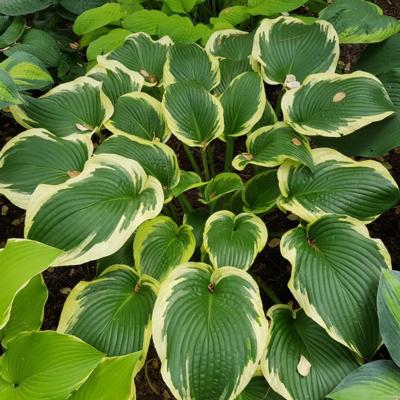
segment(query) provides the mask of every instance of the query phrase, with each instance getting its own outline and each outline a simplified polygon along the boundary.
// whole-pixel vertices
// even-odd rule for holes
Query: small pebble
[[[59,291],[60,293],[64,295],[68,295],[71,291],[72,289],[68,287],[64,287],[66,288],[61,288]]]

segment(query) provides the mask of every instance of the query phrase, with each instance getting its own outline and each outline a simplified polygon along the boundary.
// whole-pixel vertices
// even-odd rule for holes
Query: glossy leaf
[[[196,248],[200,248],[203,242],[203,234],[206,222],[210,215],[209,209],[204,208],[197,208],[192,211],[185,213],[183,219],[183,223],[191,226],[196,239]]]
[[[241,74],[245,72],[251,72],[252,70],[251,66],[248,60],[246,59],[238,61],[234,61],[227,59],[220,59],[219,64],[221,77],[220,84],[214,89],[214,93],[218,96],[222,94],[229,86],[233,80]]]
[[[191,171],[187,171],[181,170],[180,179],[178,185],[173,188],[172,190],[172,194],[176,197],[189,190],[203,186],[207,184],[207,182],[203,182],[200,176],[196,173]]]
[[[248,0],[248,5],[251,9],[252,15],[263,15],[268,16],[278,14],[284,12],[292,11],[306,3],[306,0],[284,0],[286,1],[278,0],[268,0],[267,2],[263,0]]]
[[[243,184],[240,176],[234,173],[227,172],[221,173],[215,176],[212,180],[208,182],[204,191],[204,198],[198,200],[204,204],[212,203],[220,198],[232,192],[239,191],[243,189]]]

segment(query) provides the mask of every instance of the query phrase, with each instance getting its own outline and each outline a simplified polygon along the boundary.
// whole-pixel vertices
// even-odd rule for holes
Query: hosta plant
[[[0,254],[2,273],[0,306],[2,346],[7,349],[0,362],[0,399],[61,399],[134,399],[133,376],[145,365],[151,339],[161,361],[162,377],[175,398],[184,400],[283,399],[392,399],[399,391],[400,288],[398,273],[391,271],[391,258],[382,240],[371,237],[367,226],[399,200],[399,188],[387,169],[378,161],[353,159],[330,147],[317,146],[318,141],[360,135],[368,126],[397,119],[395,99],[378,77],[362,69],[343,75],[336,72],[339,56],[339,36],[330,21],[322,20],[307,24],[291,16],[263,20],[253,34],[238,30],[222,30],[211,35],[206,45],[174,43],[167,35],[156,40],[145,33],[129,34],[121,47],[102,56],[86,76],[58,86],[39,98],[27,98],[23,104],[9,107],[16,120],[27,129],[7,143],[0,155],[0,191],[26,212],[24,240],[10,240]],[[98,260],[98,277],[75,285],[64,305],[57,332],[38,332],[47,292],[40,275],[46,268],[75,265]],[[292,266],[288,285],[292,298],[284,305],[254,267],[268,240],[280,240],[281,255]],[[268,226],[281,211],[299,224],[286,232],[268,232]],[[371,361],[384,340],[393,360]],[[110,384],[118,393],[109,394]],[[267,262],[266,273],[273,273]]]

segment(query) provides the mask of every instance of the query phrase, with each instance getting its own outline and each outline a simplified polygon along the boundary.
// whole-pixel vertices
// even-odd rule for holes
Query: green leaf
[[[206,51],[200,46],[194,43],[190,44],[176,44],[170,48],[167,56],[167,60],[164,66],[163,77],[164,88],[176,82],[193,82],[202,85],[205,89],[210,90],[219,84],[220,79],[219,64],[216,58],[206,53]]]
[[[1,345],[6,348],[8,341],[22,332],[37,330],[41,327],[44,315],[44,308],[48,295],[47,289],[41,274],[38,274],[31,279],[28,284],[17,293],[13,301],[9,319],[7,323],[0,331]]]
[[[79,41],[80,48],[82,48],[86,47],[92,43],[94,41],[99,38],[108,33],[110,33],[111,29],[110,27],[102,27],[97,29],[82,36]]]
[[[149,35],[157,35],[159,30],[159,26],[164,23],[168,22],[168,15],[163,12],[159,10],[149,10],[145,9],[131,14],[124,18],[122,22],[122,26],[126,29],[132,32],[143,32]]]
[[[274,109],[267,99],[266,102],[265,109],[264,107],[263,113],[259,121],[254,125],[253,130],[253,131],[259,129],[259,128],[268,126],[276,124],[278,122],[278,118],[277,117]]]
[[[279,122],[274,125],[261,128],[250,134],[246,141],[246,146],[247,152],[237,155],[234,159],[232,164],[235,169],[242,171],[249,164],[267,167],[274,167],[280,165],[287,159],[297,161],[307,166],[311,169],[313,168],[313,163],[310,146],[306,138],[297,133],[290,127],[284,123]]]
[[[41,61],[46,67],[55,67],[59,65],[60,61],[60,52],[59,47],[55,39],[49,34],[42,30],[33,28],[26,31],[26,32],[21,39],[20,43],[16,44],[4,52],[7,56],[10,56],[16,52],[21,52],[21,51],[29,53],[33,55]]]
[[[220,98],[221,103],[223,108],[225,129],[224,134],[226,138],[239,136],[247,134],[260,119],[264,111],[266,104],[266,99],[263,80],[256,72],[245,72],[234,79],[226,89]]]
[[[143,76],[136,72],[130,70],[120,63],[112,60],[107,60],[102,57],[98,57],[98,65],[90,70],[86,75],[98,81],[102,82],[102,88],[105,94],[111,101],[114,105],[121,96],[133,92],[140,92],[144,84],[144,80]]]
[[[165,122],[161,103],[153,97],[146,93],[140,92],[133,92],[124,95],[119,98],[115,105],[115,111],[112,118],[104,125],[113,133],[125,135],[153,141],[167,142],[170,136],[170,132]]]
[[[78,337],[110,356],[119,356],[143,350],[141,365],[145,360],[151,337],[151,315],[158,290],[158,283],[150,277],[140,276],[130,267],[121,265],[115,265],[108,268],[96,279],[90,282],[81,281],[70,293],[65,303],[59,322],[58,332],[67,333]]]
[[[256,375],[252,378],[250,382],[247,386],[235,400],[283,400],[283,398],[271,389],[264,377]]]
[[[183,219],[183,223],[191,226],[196,239],[196,248],[200,248],[203,242],[203,234],[206,222],[210,215],[209,209],[204,208],[197,208],[192,211],[185,213]]]
[[[37,129],[32,129],[19,134],[9,141],[2,149],[0,153],[0,192],[16,205],[26,210],[32,194],[38,185],[42,183],[51,184],[58,184],[66,181],[72,176],[81,172],[85,163],[92,153],[93,145],[90,139],[84,136],[75,136],[69,140],[58,137],[45,130]]]
[[[0,329],[4,327],[9,320],[13,302],[15,297],[29,282],[33,277],[42,272],[62,253],[62,251],[44,244],[28,240],[14,239],[9,239],[4,249],[0,250],[0,268],[1,272],[0,291]]]
[[[209,204],[214,202],[220,198],[232,192],[239,191],[243,189],[243,184],[240,176],[234,173],[229,172],[225,172],[217,175],[210,181],[208,182],[204,192],[204,199],[200,199],[198,200],[204,204]]]
[[[328,336],[324,330],[308,317],[303,310],[293,310],[289,305],[276,305],[268,311],[267,316],[271,319],[271,323],[265,355],[260,362],[264,374],[272,389],[288,400],[321,400],[344,378],[355,369],[358,365],[351,352]]]
[[[137,373],[141,352],[134,353],[119,357],[105,358],[96,368],[85,383],[67,399],[72,400],[105,399],[130,400],[135,397],[134,377]]]
[[[163,378],[177,400],[190,399],[214,400],[219,399],[233,399],[246,387],[256,369],[265,346],[268,325],[264,314],[257,284],[247,273],[235,268],[223,268],[213,271],[209,265],[200,263],[187,263],[174,270],[160,288],[153,314],[153,340],[162,364],[161,370]]]
[[[26,28],[25,22],[26,23],[25,19],[22,15],[21,17],[17,17],[13,19],[11,24],[1,33],[0,38],[0,48],[5,48],[10,45],[16,42],[23,34]]]
[[[400,350],[399,346],[400,340],[400,272],[394,271],[384,270],[380,279],[378,291],[377,303],[379,320],[380,332],[387,348],[392,358],[399,367],[400,363]]]
[[[204,36],[206,41],[209,35],[212,31],[205,25],[201,24],[194,26],[190,18],[177,15],[171,15],[165,22],[160,24],[158,28],[158,36],[161,37],[167,35],[176,43],[192,43],[204,38]]]
[[[151,142],[147,140],[137,140],[132,136],[113,135],[100,145],[96,150],[96,154],[116,154],[136,161],[142,166],[146,173],[157,178],[160,182],[164,191],[164,202],[170,201],[172,196],[171,190],[176,187],[180,179],[180,172],[177,157],[173,149],[166,145],[155,141]]]
[[[186,14],[193,10],[194,7],[199,4],[205,1],[206,0],[163,0],[164,4],[166,4],[170,9],[172,11],[175,13],[181,13]]]
[[[176,186],[172,189],[172,193],[174,197],[177,197],[183,193],[191,189],[196,188],[203,186],[207,184],[207,182],[203,182],[201,177],[196,173],[191,171],[187,171],[181,170],[180,179],[178,185]]]
[[[292,264],[292,273],[288,286],[297,301],[309,317],[325,329],[330,336],[364,358],[369,359],[381,344],[378,324],[376,298],[381,269],[391,269],[390,255],[380,240],[370,238],[367,228],[358,221],[348,217],[331,214],[319,218],[307,226],[301,226],[285,233],[281,240],[281,254]]]
[[[62,6],[68,11],[74,14],[80,14],[85,11],[89,9],[95,8],[100,6],[107,2],[109,0],[58,0],[60,5]]]
[[[280,194],[277,175],[277,170],[269,170],[256,175],[246,182],[242,195],[242,199],[244,204],[244,211],[256,214],[261,214],[269,211],[275,207],[278,198]]]
[[[262,15],[269,16],[277,14],[294,10],[298,8],[307,2],[307,0],[267,0],[269,1],[261,0],[248,0],[247,2],[249,7],[253,15]]]
[[[268,234],[267,229],[263,221],[258,217],[249,213],[244,213],[236,215],[231,212],[226,210],[222,210],[211,215],[206,222],[203,237],[203,245],[205,250],[208,254],[211,262],[215,268],[227,267],[236,267],[243,270],[248,270],[253,263],[256,257],[266,245]]]
[[[238,25],[248,20],[251,16],[250,10],[248,7],[239,5],[235,5],[233,6],[227,7],[221,10],[219,14],[218,18],[224,21],[225,21],[233,26]]]
[[[22,99],[18,92],[18,87],[12,79],[8,72],[0,69],[0,109],[10,106],[22,103]]]
[[[274,85],[284,83],[289,75],[294,75],[296,81],[303,82],[308,75],[318,73],[334,73],[340,54],[338,37],[332,25],[324,21],[318,21],[312,24],[306,24],[298,19],[291,17],[280,17],[275,19],[264,19],[255,34],[252,56],[261,66],[261,74],[266,83]]]
[[[167,86],[162,103],[167,123],[172,133],[180,140],[186,144],[193,147],[206,147],[210,142],[223,134],[224,130],[224,123],[222,106],[219,101],[200,85],[189,82],[181,82]]]
[[[56,4],[58,0],[2,0],[0,6],[0,14],[15,16],[22,15],[31,14],[49,7]]]
[[[103,354],[99,352],[92,347],[73,336],[65,335],[50,331],[44,332],[32,332],[22,333],[8,343],[8,351],[0,358],[0,375],[10,386],[0,392],[0,400],[7,400],[14,399],[27,400],[60,399],[65,399],[85,381],[103,358]]]
[[[70,137],[75,134],[91,135],[94,131],[98,131],[104,122],[110,118],[113,112],[113,107],[111,102],[104,94],[102,90],[102,83],[87,77],[80,77],[73,81],[59,85],[48,92],[39,98],[25,97],[22,105],[9,107],[16,121],[26,128],[39,128],[46,129],[59,137]]]
[[[103,55],[109,52],[114,51],[122,46],[125,40],[131,33],[130,31],[124,29],[116,28],[108,33],[99,37],[95,40],[90,43],[87,49],[87,55],[88,61],[92,61],[96,59],[99,55]]]
[[[137,231],[134,241],[134,251],[135,267],[141,277],[144,274],[148,275],[161,282],[162,282],[173,269],[179,265],[185,263],[190,260],[195,250],[196,241],[192,232],[193,228],[189,225],[184,224],[179,227],[171,218],[164,216],[159,216],[142,224]]]
[[[335,74],[316,74],[308,77],[300,88],[286,92],[282,100],[282,109],[285,122],[291,125],[296,131],[305,135],[314,136],[340,137],[351,133],[373,122],[380,121],[393,114],[395,109],[382,83],[373,75],[361,71],[343,75]]]
[[[163,37],[157,41],[153,41],[150,36],[144,33],[137,33],[128,36],[122,46],[107,55],[107,59],[116,60],[124,64],[127,68],[140,73],[145,79],[146,85],[153,86],[161,82],[163,73],[163,67],[166,61],[167,52],[172,43],[168,37]]]
[[[314,166],[313,171],[297,163],[290,161],[285,162],[278,171],[279,184],[282,196],[278,200],[278,207],[290,211],[307,221],[311,221],[319,216],[329,213],[343,214],[360,220],[367,224],[376,218],[382,213],[393,206],[399,200],[399,190],[397,184],[383,165],[375,161],[355,161],[334,150],[325,148],[311,150]]]
[[[57,185],[39,185],[33,195],[27,211],[25,226],[25,236],[64,250],[64,254],[57,259],[57,265],[77,265],[91,260],[95,260],[112,254],[120,248],[129,238],[141,223],[158,215],[161,210],[163,202],[163,195],[161,184],[153,177],[147,175],[143,169],[137,162],[118,155],[100,154],[91,158],[86,164],[82,173],[64,183]]]
[[[339,35],[340,43],[373,43],[380,42],[400,31],[400,23],[393,17],[383,15],[382,9],[372,2],[361,0],[336,0],[335,3],[329,5],[319,13],[319,18],[328,21],[332,23]]]
[[[73,25],[73,29],[74,33],[78,35],[82,35],[107,25],[115,21],[119,21],[123,15],[122,9],[120,4],[116,3],[107,3],[102,6],[86,10],[81,14],[77,17]]]
[[[397,400],[400,389],[400,371],[393,362],[384,360],[378,360],[362,366],[343,380],[327,397],[334,400],[352,400],[356,399],[371,400]]]

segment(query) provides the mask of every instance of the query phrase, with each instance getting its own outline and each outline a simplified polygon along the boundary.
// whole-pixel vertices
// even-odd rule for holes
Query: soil
[[[282,258],[279,248],[279,239],[282,234],[299,223],[290,215],[284,215],[278,211],[265,215],[264,219],[269,231],[269,243],[262,253],[257,257],[251,272],[256,279],[262,281],[274,290],[277,297],[284,303],[295,303],[287,287],[291,268],[288,262]],[[96,270],[94,262],[83,265],[69,268],[49,268],[43,275],[49,291],[49,298],[46,305],[43,329],[56,329],[62,308],[69,291],[81,280],[90,280],[94,278]],[[169,400],[174,398],[169,391],[161,378],[160,371],[160,363],[152,345],[149,352],[146,365],[136,378],[137,396],[139,400]],[[372,236],[383,240],[391,255],[394,269],[400,269],[400,206],[397,206],[383,214],[375,221],[368,226]],[[22,238],[25,212],[11,204],[5,197],[0,196],[0,248],[4,247],[8,238]],[[366,46],[345,45],[341,49],[341,61],[344,69],[349,72]],[[11,138],[23,130],[5,113],[1,113],[0,118],[3,133],[0,137],[0,148]],[[383,163],[391,172],[396,181],[400,184],[400,147],[378,160]],[[400,2],[396,0],[377,0],[376,3],[383,8],[385,14],[400,18]],[[191,166],[184,153],[181,143],[173,137],[169,144],[175,149],[182,169],[190,170]],[[224,144],[219,142],[215,146],[215,157],[217,165],[217,170],[222,170],[224,162]],[[195,207],[199,207],[197,191],[193,190],[189,194],[189,198]],[[251,167],[244,170],[241,175],[244,181],[248,180],[253,172]],[[244,142],[239,140],[235,145],[235,155],[244,150]],[[272,305],[271,299],[262,293],[265,310]],[[382,348],[375,358],[382,358],[387,357],[386,349]],[[271,102],[275,100],[276,94],[270,91]],[[200,164],[200,153],[196,156]],[[178,210],[180,204],[174,203]]]

